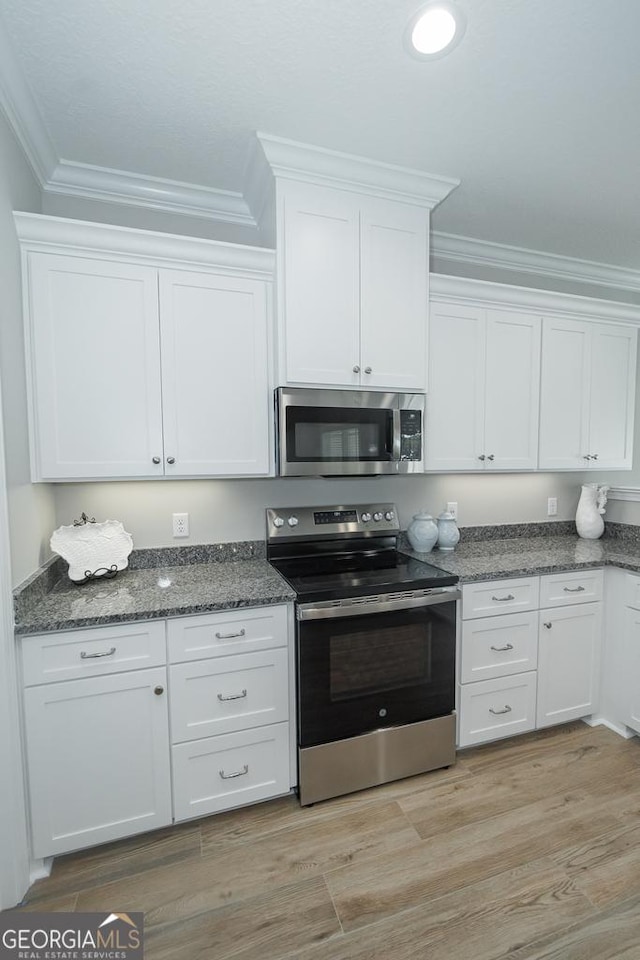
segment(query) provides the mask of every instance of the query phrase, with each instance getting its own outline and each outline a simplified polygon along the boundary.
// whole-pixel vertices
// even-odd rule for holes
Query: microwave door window
[[[334,410],[302,408],[290,408],[287,412],[287,459],[294,462],[348,462],[387,461],[391,459],[392,413],[386,410],[376,411]]]

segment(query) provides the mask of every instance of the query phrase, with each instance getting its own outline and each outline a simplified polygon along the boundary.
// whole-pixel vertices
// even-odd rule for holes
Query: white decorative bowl
[[[68,575],[73,582],[81,582],[90,577],[100,577],[127,568],[129,556],[133,548],[133,540],[120,521],[108,520],[100,523],[88,523],[76,526],[62,526],[53,532],[50,541],[51,549],[69,563]]]

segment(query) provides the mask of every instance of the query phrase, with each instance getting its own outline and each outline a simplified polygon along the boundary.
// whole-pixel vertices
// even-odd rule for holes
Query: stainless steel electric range
[[[366,505],[267,509],[267,558],[296,592],[296,652],[299,797],[303,805],[449,765],[455,761],[455,665],[457,577],[398,552],[399,529],[396,506],[388,503]]]

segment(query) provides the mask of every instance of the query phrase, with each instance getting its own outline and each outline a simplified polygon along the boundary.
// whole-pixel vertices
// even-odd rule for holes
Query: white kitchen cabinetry
[[[33,480],[269,475],[270,469],[270,301],[273,252],[18,213],[16,221],[22,244]]]
[[[609,569],[607,573],[606,618],[607,624],[603,665],[603,715],[606,722],[623,735],[640,734],[640,576],[623,570]]]
[[[637,348],[637,328],[629,325],[595,323],[557,318],[545,318],[543,328],[540,431],[540,468],[557,470],[596,469],[628,469],[632,467]]]
[[[454,181],[259,134],[249,178],[248,198],[267,240],[278,248],[278,361],[280,385],[353,387],[399,391],[424,391],[426,382],[429,211],[458,184]]]
[[[167,623],[170,655],[171,720],[174,814],[177,821],[213,813],[288,792],[291,782],[290,759],[288,614],[285,605],[270,608],[238,611],[176,619]]]
[[[598,707],[602,615],[603,571],[598,569],[552,575],[463,584],[459,692],[459,746],[468,746],[594,714]]]
[[[22,639],[25,687],[23,699],[33,858],[44,858],[167,825],[172,820],[171,801],[166,666],[131,669],[132,660],[138,667],[156,659],[164,663],[164,622],[49,635]],[[137,649],[134,658],[128,656],[130,642]],[[79,679],[55,680],[69,675]]]
[[[530,314],[453,303],[437,302],[431,305],[429,345],[429,389],[426,410],[426,470],[534,470],[537,465],[539,372],[541,318]]]

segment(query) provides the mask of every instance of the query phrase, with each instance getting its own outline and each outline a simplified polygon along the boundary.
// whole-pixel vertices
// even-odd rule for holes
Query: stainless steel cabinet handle
[[[494,708],[489,708],[489,712],[494,715],[506,714],[512,711],[512,709],[509,705],[505,705],[504,709],[496,710],[492,709]]]
[[[508,596],[502,597],[492,596],[492,600],[498,602],[500,602],[511,601],[515,599],[514,595],[510,594],[506,595]]]
[[[354,365],[353,368],[353,372],[357,374],[360,372],[360,366],[358,365]]]
[[[158,696],[162,695],[164,692],[164,687],[160,685],[154,688],[154,694]]]
[[[543,624],[546,629],[551,629],[552,627],[552,622],[544,622]]]
[[[167,463],[171,465],[175,464],[175,457],[170,457],[172,456],[168,457],[167,458]]]
[[[156,465],[160,464],[161,462],[161,458],[157,456],[155,456],[152,458],[152,462]]]
[[[563,588],[564,592],[574,593],[580,592],[584,592],[585,588],[584,587],[580,585],[579,587],[573,588],[565,587]]]
[[[229,779],[239,777],[248,774],[248,766],[246,763],[241,770],[230,774],[226,774],[223,770],[219,770],[219,776],[223,779]]]
[[[598,460],[598,454],[593,454],[592,456],[591,454],[591,459],[596,460]]]
[[[487,459],[490,461],[492,461],[495,459],[495,455],[491,454],[492,455],[488,455]]]
[[[240,694],[230,695],[226,696],[219,693],[217,694],[217,698],[220,702],[229,701],[246,698],[247,694],[247,690],[244,688]]]
[[[114,645],[110,650],[102,652],[94,653],[88,653],[82,650],[80,654],[81,659],[86,659],[99,658],[111,656],[116,653],[116,648]]]
[[[584,458],[586,460],[590,460],[592,459],[591,455],[584,455],[583,459]]]
[[[366,374],[370,374],[372,373],[372,369],[370,366],[366,366],[368,367],[365,367],[364,372]]]
[[[503,652],[508,651],[513,649],[513,645],[509,643],[502,647],[491,646],[490,649],[497,652]]]
[[[481,455],[479,455],[478,458],[480,461],[484,461],[486,458],[487,457],[483,454]]]
[[[245,636],[245,629],[243,628],[238,632],[226,634],[221,634],[220,632],[216,632],[215,637],[219,640],[223,640],[241,637]]]

